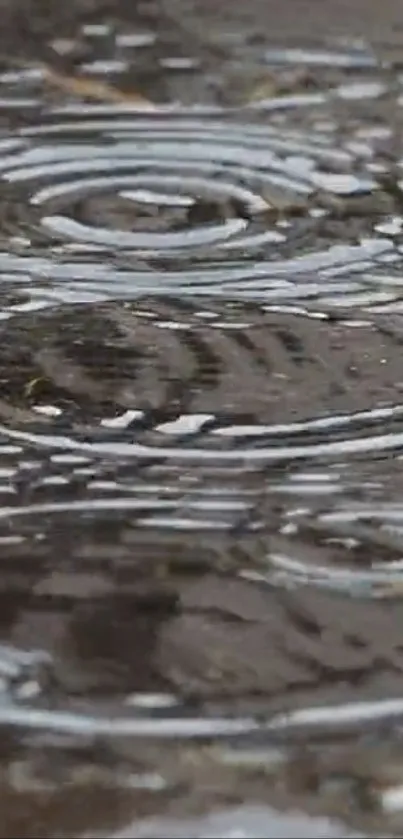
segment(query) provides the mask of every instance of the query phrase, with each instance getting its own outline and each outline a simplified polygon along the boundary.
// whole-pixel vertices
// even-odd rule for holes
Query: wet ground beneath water
[[[0,58],[0,837],[293,836],[403,835],[403,8],[399,2],[293,0],[116,2],[10,4],[1,0]]]

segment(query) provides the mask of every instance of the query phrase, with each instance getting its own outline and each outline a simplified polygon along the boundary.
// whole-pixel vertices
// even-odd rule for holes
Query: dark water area
[[[306,837],[403,835],[403,10],[400,2],[290,0],[133,2],[11,3],[1,0],[0,60],[0,837]]]

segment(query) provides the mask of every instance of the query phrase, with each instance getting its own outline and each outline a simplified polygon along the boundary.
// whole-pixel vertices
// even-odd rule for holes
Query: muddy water
[[[5,49],[0,70],[0,721],[0,836],[266,836],[401,835],[403,828],[403,644],[402,640],[403,274],[403,84],[398,51],[372,46],[370,40],[339,38],[229,39],[206,45],[195,28],[142,4],[131,10],[130,23],[99,9],[82,22],[23,40],[17,58]]]

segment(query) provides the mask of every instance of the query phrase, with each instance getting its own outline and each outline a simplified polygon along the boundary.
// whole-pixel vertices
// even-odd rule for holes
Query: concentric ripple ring
[[[10,274],[31,276],[32,293],[59,299],[66,299],[75,291],[87,300],[95,293],[102,299],[137,297],[147,292],[285,303],[340,298],[343,305],[387,303],[398,297],[398,276],[392,286],[364,273],[401,259],[390,237],[376,233],[370,220],[366,236],[353,240],[347,227],[345,241],[320,234],[320,226],[336,202],[370,196],[376,211],[390,206],[379,185],[373,165],[377,150],[366,143],[366,153],[358,157],[353,143],[342,142],[330,132],[255,122],[242,124],[230,115],[226,121],[210,114],[202,118],[170,113],[146,116],[123,111],[92,119],[90,107],[85,117],[81,112],[62,123],[56,114],[49,113],[46,122],[19,129],[14,144],[9,144],[0,163],[0,180],[15,194],[23,216],[13,220],[11,234],[43,242],[32,256],[28,249],[7,255],[7,237],[0,258],[0,269]],[[320,245],[314,251],[303,248],[306,231],[316,232]]]

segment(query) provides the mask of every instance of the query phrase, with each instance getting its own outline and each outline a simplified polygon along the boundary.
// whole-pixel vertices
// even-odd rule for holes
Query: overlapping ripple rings
[[[185,107],[169,104],[142,112],[136,107],[65,103],[40,106],[32,99],[28,114],[0,137],[0,614],[0,727],[18,741],[25,736],[34,754],[59,753],[66,764],[78,744],[84,756],[100,743],[119,788],[125,782],[157,798],[171,788],[203,790],[215,766],[257,759],[255,746],[284,749],[283,766],[293,769],[287,743],[340,732],[348,738],[371,726],[399,725],[403,716],[401,620],[403,504],[403,377],[401,368],[403,263],[400,164],[393,156],[393,127],[385,122],[383,107],[393,101],[397,125],[401,79],[388,88],[374,57],[334,53],[336,71],[326,72],[327,53],[315,50],[297,59],[323,68],[316,89],[294,95],[272,96],[237,107]],[[276,62],[293,63],[288,50]]]
[[[333,459],[403,448],[402,405],[387,404],[388,386],[400,376],[400,356],[396,354],[396,338],[382,324],[358,321],[356,326],[305,318],[291,314],[225,305],[213,312],[170,300],[156,302],[151,298],[138,304],[105,304],[63,307],[59,311],[16,317],[0,326],[2,349],[0,359],[4,394],[0,407],[4,424],[12,416],[18,423],[12,428],[0,427],[9,440],[36,444],[49,449],[71,450],[99,457],[172,460],[178,463],[269,464],[327,457]],[[27,382],[28,390],[16,382],[11,362],[18,365],[20,383]],[[367,387],[362,393],[356,383],[365,378]],[[368,404],[368,382],[372,399]]]

